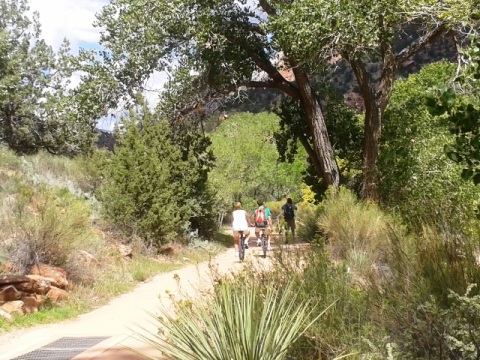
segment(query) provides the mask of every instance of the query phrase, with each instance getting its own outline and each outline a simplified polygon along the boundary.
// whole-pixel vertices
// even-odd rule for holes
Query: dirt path
[[[152,315],[160,315],[160,308],[169,311],[172,305],[169,293],[174,295],[185,294],[192,295],[211,286],[212,269],[221,274],[239,270],[243,266],[266,267],[269,259],[262,259],[255,255],[258,248],[254,246],[247,251],[247,260],[242,263],[235,258],[233,249],[229,249],[209,261],[187,267],[167,273],[158,275],[136,287],[133,291],[115,298],[108,304],[89,313],[83,314],[75,319],[55,324],[39,326],[31,329],[17,331],[0,337],[0,360],[9,360],[31,352],[55,341],[62,338],[73,337],[84,339],[90,337],[101,337],[105,339],[77,356],[64,355],[57,357],[48,356],[48,360],[65,360],[73,358],[77,360],[96,359],[143,359],[124,348],[133,348],[154,358],[159,359],[161,355],[138,340],[137,335],[143,331],[150,333],[156,333],[157,327],[152,321]],[[26,355],[20,359],[40,359],[39,355]]]

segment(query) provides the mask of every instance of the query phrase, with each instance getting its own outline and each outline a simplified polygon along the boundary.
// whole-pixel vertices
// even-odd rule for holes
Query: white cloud
[[[103,7],[108,4],[109,0],[29,0],[29,3],[31,12],[36,11],[39,13],[39,18],[42,28],[42,33],[41,37],[57,51],[65,37],[70,41],[72,53],[77,54],[79,48],[94,49],[100,49],[99,42],[101,29],[93,26],[93,24],[96,19],[95,15],[101,11]],[[158,97],[162,90],[163,86],[168,79],[166,73],[155,72],[148,80],[146,84],[147,90],[144,95],[153,108],[158,101]],[[110,117],[99,120],[99,127],[111,130],[114,124],[118,119]],[[78,85],[80,79],[80,74],[75,74],[72,80],[72,86]]]
[[[94,47],[98,45],[100,34],[100,29],[93,26],[95,19],[95,14],[100,12],[103,6],[109,3],[107,0],[29,0],[29,3],[31,11],[38,11],[40,15],[40,20],[42,27],[42,36],[48,44],[57,49],[66,37],[71,43],[73,53],[78,53],[79,47]]]

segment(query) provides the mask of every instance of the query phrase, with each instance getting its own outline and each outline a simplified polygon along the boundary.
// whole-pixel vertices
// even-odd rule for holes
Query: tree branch
[[[364,98],[365,105],[370,99],[374,100],[374,91],[372,88],[369,74],[361,60],[353,59],[349,58],[349,57],[346,53],[342,53],[342,55],[349,63],[356,77],[361,93]]]
[[[268,0],[259,0],[259,4],[262,9],[270,16],[275,16],[276,14],[276,9],[270,4],[269,4]]]
[[[282,91],[288,95],[295,99],[299,99],[299,95],[298,90],[294,85],[289,82],[282,76],[278,70],[271,62],[268,58],[265,52],[256,51],[249,45],[244,41],[236,41],[237,39],[230,35],[226,35],[227,39],[232,43],[238,46],[244,50],[250,58],[261,70],[265,71],[276,85],[275,87]]]
[[[236,90],[241,87],[254,88],[264,88],[277,89],[285,93],[290,96],[295,100],[299,100],[300,99],[299,95],[297,91],[291,92],[290,86],[284,86],[284,84],[273,81],[246,81],[244,82],[240,82],[236,84],[233,88],[230,88],[230,91]]]
[[[446,26],[443,24],[421,37],[414,42],[412,44],[401,51],[396,55],[396,61],[397,67],[406,60],[421,50],[424,46],[437,40],[441,35],[445,34],[448,30]]]

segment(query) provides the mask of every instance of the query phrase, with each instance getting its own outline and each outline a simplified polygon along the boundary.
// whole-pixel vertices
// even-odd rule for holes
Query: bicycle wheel
[[[244,260],[245,252],[245,248],[244,243],[245,239],[243,235],[243,233],[241,237],[240,236],[239,251],[239,258],[242,262]]]
[[[263,258],[266,258],[267,250],[267,239],[265,235],[265,233],[263,233],[262,236],[261,240],[262,244]]]

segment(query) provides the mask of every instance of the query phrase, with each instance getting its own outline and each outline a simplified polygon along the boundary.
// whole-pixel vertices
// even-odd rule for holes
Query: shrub
[[[57,266],[67,267],[69,259],[77,248],[88,247],[87,244],[92,241],[91,214],[89,208],[85,202],[77,199],[67,191],[61,191],[53,192],[42,186],[35,192],[32,187],[19,187],[19,193],[12,202],[11,212],[2,220],[9,223],[7,238],[11,239],[5,243],[7,256],[12,263],[16,271],[20,273],[26,273],[36,262],[42,262]]]
[[[315,318],[326,305],[335,303],[322,317],[322,321],[315,322],[295,344],[289,349],[287,358],[292,360],[325,359],[333,359],[349,353],[359,352],[364,346],[362,337],[372,338],[384,333],[382,328],[372,325],[376,312],[371,304],[369,294],[355,286],[354,279],[344,266],[332,263],[322,245],[313,243],[310,247],[301,247],[294,251],[290,249],[277,252],[272,260],[272,267],[267,271],[243,271],[238,277],[238,281],[242,281],[243,277],[254,278],[260,289],[267,289],[273,285],[281,289],[292,282],[298,298],[297,302],[308,301],[318,305],[314,308],[311,318]]]
[[[199,228],[202,235],[208,234],[214,229],[213,204],[213,193],[207,184],[207,177],[211,164],[211,155],[208,149],[209,141],[198,133],[188,134],[181,140],[178,135],[171,132],[168,123],[154,118],[146,109],[143,115],[131,113],[131,120],[125,123],[125,132],[118,135],[117,144],[114,155],[106,163],[104,170],[104,181],[99,192],[99,196],[103,203],[104,214],[130,235],[135,234],[143,238],[147,243],[160,246],[176,239],[178,234],[186,234],[190,228]]]
[[[480,268],[475,257],[478,241],[465,236],[438,230],[438,225],[430,224],[432,226],[424,226],[422,233],[410,236],[410,239],[400,238],[392,242],[390,266],[393,278],[389,286],[385,286],[383,293],[379,293],[378,301],[388,305],[384,311],[384,324],[404,353],[409,354],[414,358],[456,359],[465,358],[456,355],[449,350],[452,345],[447,335],[451,333],[453,325],[452,320],[455,316],[448,315],[458,302],[458,297],[451,295],[468,293],[468,296],[478,300],[478,288],[469,288],[469,284],[477,281],[480,277]],[[469,317],[466,321],[476,321]]]
[[[233,282],[225,278],[222,283],[217,285],[213,294],[202,301],[185,301],[177,304],[175,311],[176,317],[165,313],[158,320],[167,337],[165,338],[163,334],[146,339],[170,358],[179,359],[203,359],[207,360],[226,359],[256,359],[275,360],[286,359],[288,348],[323,314],[322,310],[313,320],[310,316],[315,308],[310,301],[299,301],[292,283],[281,290],[271,286],[263,293],[252,279],[242,282]]]
[[[360,254],[371,257],[370,266],[374,262],[380,262],[385,261],[389,246],[388,227],[390,220],[380,209],[376,204],[361,202],[357,198],[351,191],[341,187],[338,192],[330,192],[322,204],[323,211],[320,216],[317,224],[321,231],[324,235],[332,255],[338,259],[356,258]]]

